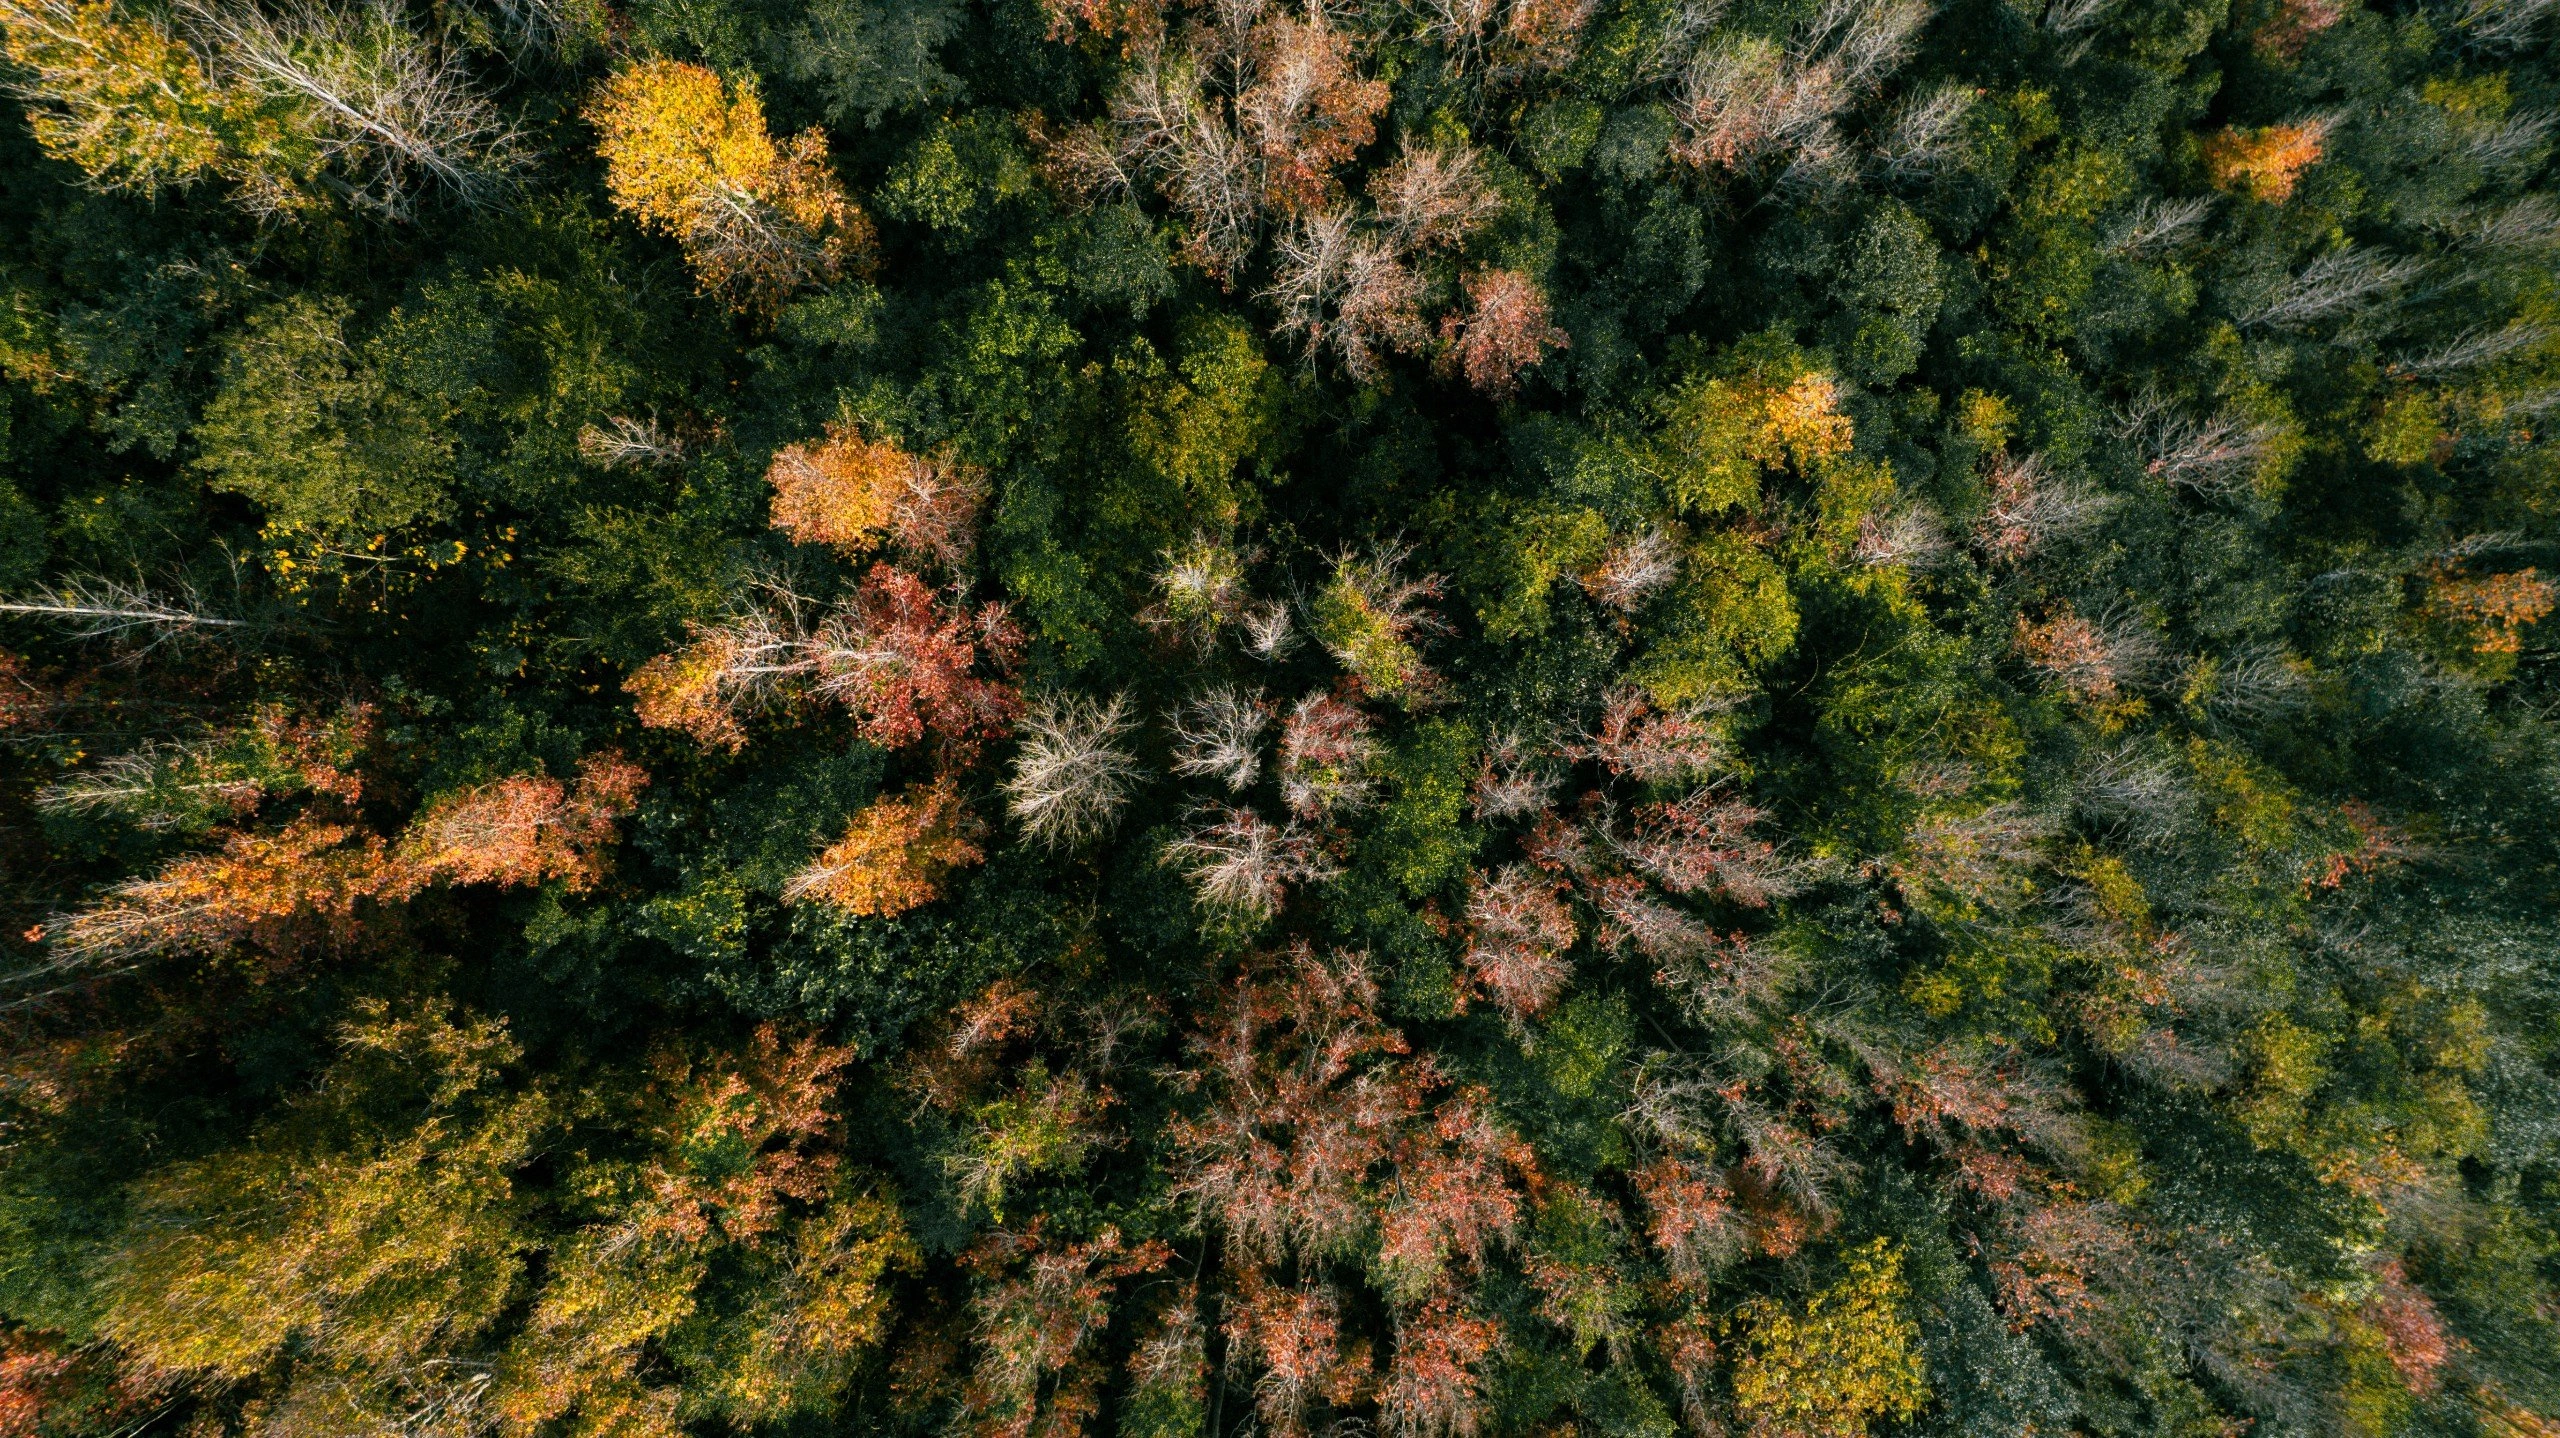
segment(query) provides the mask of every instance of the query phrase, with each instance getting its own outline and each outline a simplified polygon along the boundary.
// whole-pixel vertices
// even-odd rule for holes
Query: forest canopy
[[[2560,1436],[2560,604],[2560,243],[2554,0],[0,0],[0,1438],[1714,1438]]]

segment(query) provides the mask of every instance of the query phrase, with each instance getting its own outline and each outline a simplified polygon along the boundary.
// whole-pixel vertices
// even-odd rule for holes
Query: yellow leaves
[[[108,1265],[105,1332],[150,1365],[240,1377],[257,1372],[287,1343],[306,1343],[319,1363],[400,1367],[480,1332],[499,1317],[520,1274],[525,1249],[511,1178],[554,1118],[549,1098],[539,1091],[508,1092],[500,1076],[518,1052],[497,1022],[456,1016],[436,1007],[395,1020],[380,1002],[369,1002],[341,1039],[341,1053],[318,1086],[248,1144],[210,1160],[176,1166],[142,1185],[138,1216]],[[417,1116],[388,1134],[373,1131],[367,1116],[384,1108]]]
[[[2320,118],[2259,128],[2231,127],[2204,140],[2201,155],[2211,183],[2227,192],[2243,194],[2270,204],[2280,204],[2289,199],[2302,172],[2321,157],[2332,122]]]
[[[242,182],[260,209],[295,209],[310,202],[300,187],[319,166],[318,149],[255,94],[223,89],[207,76],[193,52],[160,19],[122,17],[107,0],[0,0],[0,53],[32,76],[38,102],[30,108],[30,129],[48,154],[78,166],[103,186],[153,192],[163,185],[183,185],[208,174]]]
[[[1771,1438],[1859,1438],[1877,1417],[1909,1420],[1928,1398],[1917,1326],[1907,1312],[1911,1293],[1902,1275],[1902,1252],[1888,1240],[1880,1238],[1848,1255],[1848,1276],[1812,1297],[1800,1312],[1763,1297],[1739,1305],[1727,1325],[1742,1349],[1732,1369],[1735,1403],[1755,1434]]]
[[[781,158],[766,129],[759,98],[751,88],[732,95],[716,73],[700,65],[653,59],[632,66],[603,83],[587,114],[602,134],[597,150],[608,166],[608,188],[616,204],[646,224],[669,234],[684,234],[723,187],[751,195],[766,184]]]
[[[1839,412],[1838,385],[1829,375],[1807,371],[1767,401],[1754,456],[1773,466],[1780,455],[1800,469],[1809,471],[1822,462],[1847,453],[1852,437],[1850,421]]]
[[[1762,472],[1789,468],[1818,481],[1849,455],[1854,437],[1851,420],[1842,412],[1840,386],[1831,375],[1796,363],[1757,366],[1740,376],[1691,383],[1674,398],[1658,446],[1657,466],[1676,505],[1694,514],[1710,514],[1735,507],[1756,508]]]
[[[947,775],[925,789],[895,798],[878,800],[856,815],[844,836],[792,879],[783,892],[787,900],[820,902],[853,916],[893,916],[937,898],[941,881],[951,869],[977,864],[984,855],[968,835],[966,817],[952,781]]]
[[[849,555],[859,555],[874,546],[892,522],[898,502],[906,492],[918,461],[892,442],[866,439],[849,425],[830,425],[823,442],[788,445],[776,454],[766,476],[774,491],[770,523],[799,542],[829,545]]]
[[[2213,819],[2254,851],[2267,852],[2289,847],[2296,838],[2296,804],[2289,788],[2230,747],[2199,738],[2190,740],[2185,754],[2212,807]]]
[[[704,290],[728,292],[741,309],[770,309],[800,285],[831,280],[872,245],[869,223],[844,192],[827,158],[825,132],[814,127],[777,146],[767,131],[759,97],[751,87],[731,87],[705,66],[660,59],[628,66],[600,86],[586,113],[600,133],[598,153],[607,163],[607,188],[614,202],[645,226],[680,240]]]

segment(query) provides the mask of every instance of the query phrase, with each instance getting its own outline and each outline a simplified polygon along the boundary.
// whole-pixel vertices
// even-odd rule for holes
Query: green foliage
[[[354,8],[0,1],[0,923],[0,1432],[58,1435],[873,1433],[912,1438],[2001,1433],[2525,1436],[2560,1422],[2560,1075],[2554,1071],[2560,552],[2549,16],[2528,3],[2152,0],[1340,7],[845,0]],[[600,163],[599,99],[638,74],[754,125],[672,127],[682,184]],[[855,554],[820,542],[832,444],[864,454]],[[1054,812],[1093,817],[1075,845],[1039,842]],[[770,280],[745,310],[702,282]]]

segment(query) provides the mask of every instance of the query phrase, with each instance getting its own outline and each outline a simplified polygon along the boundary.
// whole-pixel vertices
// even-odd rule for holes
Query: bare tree
[[[1236,793],[1251,787],[1262,771],[1261,739],[1271,723],[1270,705],[1258,695],[1223,687],[1201,693],[1178,712],[1173,726],[1176,743],[1174,769],[1180,776],[1214,778]]]
[[[576,446],[582,459],[603,468],[667,468],[683,463],[687,448],[677,435],[662,428],[654,416],[645,420],[624,416],[612,416],[602,426],[590,424],[581,428]]]
[[[2119,432],[2139,446],[2146,474],[2166,484],[2211,497],[2227,497],[2245,492],[2274,445],[2278,433],[2272,426],[2244,421],[2226,414],[2202,419],[2178,411],[2169,400],[2147,391],[2119,411]]]
[[[2103,247],[2109,254],[2121,257],[2137,256],[2177,246],[2192,238],[2210,215],[2216,203],[2212,195],[2180,197],[2146,197],[2111,226]]]
[[[1408,136],[1402,143],[1397,158],[1370,180],[1369,193],[1396,249],[1406,253],[1455,247],[1502,211],[1503,201],[1487,182],[1479,151],[1467,144],[1415,145]]]
[[[2502,170],[2532,159],[2536,155],[2551,127],[2550,117],[2538,114],[2515,114],[2493,122],[2472,125],[2461,132],[2460,146],[2464,155],[2492,171]]]
[[[1248,608],[1241,619],[1246,650],[1266,662],[1277,662],[1293,650],[1297,641],[1289,606],[1280,600],[1270,600]]]
[[[1182,838],[1167,846],[1164,859],[1187,870],[1205,904],[1263,918],[1277,913],[1292,885],[1329,878],[1340,871],[1317,847],[1314,838],[1297,824],[1275,825],[1244,807],[1214,810]]]
[[[1049,697],[1034,707],[1021,722],[1023,737],[1013,775],[1006,786],[1011,813],[1027,837],[1056,848],[1084,843],[1107,831],[1144,771],[1118,741],[1133,727],[1125,695],[1102,703],[1078,694]]]
[[[1633,613],[1655,594],[1678,580],[1682,560],[1677,545],[1659,529],[1648,529],[1613,542],[1600,563],[1580,577],[1581,586],[1595,601],[1622,612]]]
[[[0,613],[49,620],[63,625],[74,637],[85,640],[126,639],[146,635],[145,650],[204,629],[244,629],[245,621],[216,615],[191,588],[173,597],[162,596],[141,585],[91,576],[69,578],[56,593],[0,601]]]
[[[2114,7],[2116,0],[2049,0],[2040,21],[2042,28],[2055,35],[2075,35],[2090,29]]]
[[[1561,777],[1545,772],[1536,749],[1515,733],[1497,736],[1488,746],[1479,772],[1470,789],[1471,810],[1480,821],[1498,822],[1530,816],[1548,809]]]
[[[2303,328],[2318,321],[2361,311],[2418,277],[2426,268],[2425,262],[2414,258],[2396,258],[2349,246],[2320,256],[2278,288],[2270,298],[2242,319],[2243,327]]]
[[[1908,61],[1916,47],[1918,35],[1931,15],[1926,0],[1828,0],[1812,27],[1805,50],[1830,41],[1830,60],[1838,67],[1837,84],[1850,93],[1868,91]]]
[[[2544,342],[2551,331],[2534,321],[2519,321],[2500,327],[2476,328],[2415,358],[2393,366],[2398,372],[2419,377],[2437,377],[2480,367]]]
[[[2528,195],[2495,209],[2465,214],[2458,233],[2466,242],[2494,249],[2545,250],[2560,244],[2560,203],[2545,195]]]
[[[2530,42],[2540,21],[2551,12],[2560,0],[2469,0],[2453,23],[2473,44],[2490,49],[2519,48]]]
[[[304,0],[274,14],[236,0],[180,0],[176,14],[218,66],[251,86],[311,108],[322,119],[316,133],[324,153],[348,173],[353,193],[394,216],[408,213],[421,178],[470,203],[490,200],[531,153],[522,133],[469,76],[461,52],[421,36],[409,26],[396,0],[366,0],[344,9]]]
[[[1861,516],[1858,538],[1852,552],[1858,562],[1869,567],[1900,565],[1913,569],[1927,569],[1945,560],[1952,547],[1944,524],[1935,511],[1918,499],[1907,499],[1888,508]]]
[[[2094,525],[2114,504],[2114,497],[2092,491],[2076,481],[2051,475],[2039,455],[2017,457],[2003,453],[1994,460],[1988,477],[1991,503],[1975,525],[1975,540],[1996,559],[2014,562],[2034,555],[2053,542]]]
[[[1883,128],[1875,148],[1888,173],[1900,179],[1929,174],[1955,159],[1962,140],[1964,121],[1977,97],[1974,89],[1949,82],[1912,97],[1896,109]]]
[[[2178,765],[2165,754],[2131,741],[2084,759],[2075,776],[2075,802],[2083,814],[2105,826],[2128,834],[2138,842],[2157,843],[2182,831],[2194,801]]]
[[[2308,665],[2279,646],[2270,644],[2244,649],[2225,658],[2216,667],[2213,685],[2205,700],[2207,711],[2225,719],[2263,721],[2298,709],[2309,697]]]

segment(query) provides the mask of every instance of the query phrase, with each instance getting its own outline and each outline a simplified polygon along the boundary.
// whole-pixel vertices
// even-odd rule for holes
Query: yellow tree
[[[951,869],[977,863],[983,855],[966,832],[966,818],[951,780],[947,777],[910,796],[878,800],[855,817],[844,836],[792,880],[785,892],[786,899],[819,901],[856,916],[895,915],[929,902],[938,895],[941,880]]]
[[[815,126],[779,145],[767,131],[759,97],[751,86],[732,86],[702,65],[652,59],[626,68],[600,86],[586,113],[597,128],[612,201],[644,225],[680,241],[703,289],[727,295],[742,308],[771,309],[797,287],[832,280],[871,249],[870,223],[845,192],[826,156],[826,134]]]
[[[192,49],[158,18],[120,16],[109,0],[0,0],[0,50],[20,73],[9,87],[30,104],[30,128],[46,153],[79,167],[101,186],[149,193],[215,176],[236,182],[254,208],[279,212],[308,204],[305,186],[325,157],[294,107],[213,79]]]

